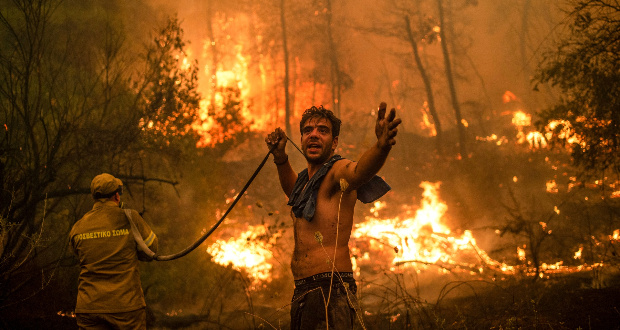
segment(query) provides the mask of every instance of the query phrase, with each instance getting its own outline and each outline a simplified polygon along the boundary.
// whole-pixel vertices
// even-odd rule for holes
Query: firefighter
[[[80,269],[77,300],[75,312],[79,329],[104,329],[108,328],[129,329],[146,329],[146,306],[139,273],[139,260],[146,260],[142,252],[138,251],[131,227],[130,220],[123,209],[120,201],[123,190],[123,182],[106,172],[93,178],[90,188],[94,203],[93,208],[75,223],[70,233],[70,245],[79,260]],[[126,210],[131,212],[131,216],[137,229],[148,247],[156,253],[158,242],[157,237],[136,210]]]

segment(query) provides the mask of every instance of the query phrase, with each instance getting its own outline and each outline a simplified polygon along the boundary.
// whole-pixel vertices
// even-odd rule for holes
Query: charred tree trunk
[[[415,62],[424,84],[427,97],[427,102],[429,111],[435,126],[436,136],[436,150],[441,154],[443,150],[443,136],[441,123],[436,108],[430,79],[423,64],[418,50],[418,46],[412,31],[409,17],[405,16],[406,27]]]
[[[476,64],[466,51],[468,50],[461,45],[464,43],[458,43],[459,38],[462,38],[462,33],[458,34],[455,30],[454,24],[447,24],[446,29],[448,32],[448,39],[450,42],[450,46],[453,52],[454,56],[458,56],[468,63],[473,73],[478,80],[485,98],[485,102],[472,102],[472,101],[464,103],[463,106],[468,105],[472,107],[472,111],[471,115],[474,116],[478,126],[484,136],[491,135],[486,128],[487,124],[485,118],[485,113],[490,109],[492,104],[485,81]],[[446,6],[448,9],[447,13],[453,13],[454,2],[447,2]]]
[[[331,76],[332,94],[333,110],[336,116],[340,117],[340,107],[341,79],[339,66],[337,53],[332,31],[332,15],[331,0],[326,0],[327,13],[326,17],[327,21],[327,26],[326,26],[328,41],[331,63]]]
[[[526,0],[523,6],[523,12],[521,20],[521,24],[520,41],[519,50],[521,58],[522,66],[521,72],[523,73],[523,81],[526,85],[526,89],[525,87],[524,90],[527,94],[531,96],[532,90],[529,85],[531,74],[532,76],[531,70],[532,71],[529,63],[527,50],[528,46],[528,37],[530,25],[529,23],[529,19],[532,7],[531,0]],[[528,106],[532,107],[530,103],[531,97],[523,98],[523,99]]]
[[[294,56],[291,64],[292,68],[290,70],[291,74],[289,86],[289,106],[292,117],[295,111],[296,94],[299,82],[299,78],[300,76],[299,71],[300,67],[298,62],[298,58]]]
[[[442,50],[446,75],[453,108],[455,113],[456,121],[459,137],[459,152],[462,157],[467,157],[466,138],[465,129],[458,99],[452,71],[451,63],[445,31],[445,24],[442,0],[437,0],[440,25],[440,34]]]
[[[522,22],[520,38],[520,46],[519,46],[522,64],[522,69],[528,76],[530,70],[527,58],[527,37],[529,30],[529,26],[528,22],[529,18],[529,12],[531,5],[531,0],[526,0],[523,6],[523,12],[521,22]]]
[[[289,87],[290,83],[289,62],[289,56],[287,42],[286,26],[285,11],[285,0],[280,0],[280,16],[282,31],[282,43],[283,47],[284,67],[284,93],[285,99],[284,103],[285,109],[285,129],[287,136],[292,136],[291,126],[290,121],[291,116],[290,103],[290,98]]]
[[[210,40],[211,54],[211,64],[210,77],[209,77],[211,93],[210,98],[210,107],[209,112],[214,111],[215,103],[215,96],[217,89],[217,75],[218,53],[217,45],[213,29],[213,19],[212,4],[212,0],[207,0],[207,36]]]

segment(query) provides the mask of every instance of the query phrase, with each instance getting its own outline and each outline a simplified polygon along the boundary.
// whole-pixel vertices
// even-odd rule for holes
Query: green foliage
[[[535,80],[538,83],[549,83],[561,90],[562,96],[557,104],[541,113],[542,126],[554,120],[565,120],[569,122],[575,136],[583,142],[572,144],[574,161],[588,172],[599,173],[609,169],[616,173],[620,172],[620,101],[620,22],[620,7],[615,1],[603,0],[573,1],[574,8],[570,15],[570,20],[568,24],[569,34],[562,39],[556,42],[554,50],[546,54]],[[562,124],[554,131],[558,134]]]

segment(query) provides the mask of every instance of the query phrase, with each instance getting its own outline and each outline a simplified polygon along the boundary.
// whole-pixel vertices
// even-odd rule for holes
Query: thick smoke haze
[[[450,169],[432,166],[431,130],[425,123],[425,87],[413,57],[404,24],[404,16],[433,26],[437,18],[436,3],[432,1],[409,4],[395,1],[367,2],[333,2],[333,29],[340,68],[350,81],[342,95],[340,105],[344,124],[339,151],[354,159],[375,141],[372,131],[374,111],[380,101],[387,101],[390,107],[396,107],[404,121],[399,142],[390,161],[381,173],[395,189],[384,199],[391,207],[391,216],[397,216],[403,206],[419,207],[422,196],[421,181],[453,178],[441,185],[441,197],[447,201],[448,211],[445,221],[459,232],[473,228],[478,242],[484,249],[493,250],[501,240],[495,232],[481,228],[498,224],[503,214],[496,208],[499,202],[488,200],[488,195],[472,193],[471,178],[459,179],[457,175],[439,173]],[[450,9],[448,31],[457,94],[470,133],[482,137],[512,133],[511,121],[514,111],[519,110],[532,114],[544,107],[550,97],[548,93],[532,91],[531,78],[541,52],[551,38],[558,21],[562,16],[553,2],[537,2],[525,5],[521,2],[466,1],[444,3]],[[244,80],[245,100],[251,109],[252,119],[266,121],[257,132],[268,131],[283,124],[282,68],[283,58],[280,39],[279,9],[276,5],[215,1],[161,1],[152,3],[153,24],[173,14],[177,14],[187,40],[187,57],[198,62],[201,94],[207,99],[210,94],[212,55],[210,33],[217,40],[218,69]],[[284,195],[280,193],[274,169],[268,164],[238,208],[214,235],[190,257],[173,265],[149,265],[146,273],[155,272],[155,267],[178,268],[180,263],[192,269],[207,261],[206,247],[217,239],[228,240],[241,232],[246,224],[255,225],[265,223],[272,228],[283,225],[284,235],[273,249],[273,283],[266,282],[265,292],[253,291],[256,307],[262,304],[285,309],[292,291],[289,264],[292,247],[291,230]],[[262,140],[246,142],[227,151],[223,158],[230,166],[185,170],[178,190],[181,198],[168,209],[171,214],[156,221],[178,221],[185,235],[164,238],[164,249],[188,243],[221,215],[227,205],[222,202],[232,199],[266,150]],[[325,54],[327,47],[325,33],[311,24],[322,24],[325,3],[286,2],[289,11],[291,84],[297,99],[291,103],[294,119],[307,107],[321,104],[333,109],[327,84],[331,62]],[[440,44],[435,34],[417,44],[431,82],[440,118],[446,131],[455,131],[455,125]],[[183,310],[183,314],[203,314],[214,297],[202,297],[199,288],[183,287],[156,304],[162,309]],[[417,274],[404,271],[405,283],[418,283],[419,296],[426,301],[435,299],[444,286],[455,279],[452,275],[438,276],[434,270]],[[520,171],[504,164],[505,168],[491,168],[495,176],[510,181]],[[297,171],[304,167],[303,158],[290,146],[291,159]],[[391,277],[367,276],[380,288],[392,282]],[[363,222],[371,206],[357,206],[357,221]],[[205,177],[230,177],[229,183],[219,182],[217,187]],[[303,37],[311,40],[295,40],[300,29],[311,29]],[[295,119],[292,120],[294,142],[299,140]],[[472,180],[487,181],[486,172]],[[237,294],[243,285],[227,287]],[[380,305],[382,300],[368,300],[369,305]],[[260,46],[258,42],[269,38],[270,44]],[[287,317],[270,311],[267,316]],[[506,91],[515,97],[506,102]],[[230,273],[224,273],[223,278],[235,277]]]
[[[433,25],[437,16],[434,2],[422,2],[410,8],[400,8],[404,3],[390,1],[372,2],[354,2],[333,3],[333,26],[340,66],[351,82],[342,94],[341,111],[345,122],[340,150],[354,159],[373,142],[372,130],[374,110],[381,100],[396,108],[404,121],[399,142],[390,161],[381,173],[394,187],[386,199],[396,217],[404,205],[419,207],[422,191],[418,186],[422,180],[438,180],[447,176],[428,163],[433,156],[429,143],[432,130],[424,123],[425,87],[415,64],[404,26],[404,16],[418,17]],[[550,94],[543,92],[533,92],[530,81],[539,56],[561,16],[555,3],[537,2],[526,6],[520,2],[479,1],[475,2],[445,2],[450,9],[449,41],[453,58],[457,94],[471,134],[482,136],[512,134],[511,122],[514,111],[521,110],[531,114],[545,106]],[[197,60],[200,71],[200,89],[205,98],[210,94],[211,54],[209,33],[213,33],[219,47],[219,70],[238,73],[239,57],[246,61],[247,99],[257,120],[264,113],[280,113],[275,117],[267,117],[263,131],[282,126],[283,97],[272,94],[282,80],[282,56],[277,20],[270,27],[261,22],[269,15],[274,21],[279,18],[278,7],[258,10],[250,3],[238,3],[198,1],[165,1],[152,5],[158,18],[177,13],[188,41],[188,58]],[[240,233],[233,229],[245,223],[258,224],[259,220],[271,226],[283,224],[287,230],[279,240],[283,245],[275,249],[273,276],[287,287],[277,299],[271,294],[263,303],[284,307],[292,291],[290,272],[291,232],[284,195],[280,193],[274,170],[267,165],[248,193],[242,216],[236,211],[213,237],[225,240]],[[177,188],[182,194],[179,218],[195,219],[202,216],[204,220],[197,226],[188,225],[188,241],[204,228],[203,223],[212,223],[225,206],[220,202],[232,196],[251,171],[251,159],[257,160],[267,151],[260,140],[247,142],[228,151],[223,158],[236,166],[224,169],[210,168],[201,171],[215,171],[234,179],[230,186],[207,189],[213,183],[200,179],[200,173],[186,174],[185,182]],[[452,176],[453,180],[442,184],[440,194],[449,206],[447,222],[459,232],[473,228],[479,245],[491,251],[500,239],[495,232],[481,228],[498,224],[502,216],[495,201],[489,201],[486,195],[473,193],[470,180]],[[325,35],[317,29],[307,43],[319,48],[297,48],[304,40],[295,40],[296,34],[289,34],[293,69],[292,83],[298,96],[292,106],[295,117],[308,107],[321,104],[333,108],[328,89],[314,91],[312,98],[304,88],[313,80],[312,73],[328,71],[330,58],[313,56],[307,51],[325,52]],[[418,44],[431,79],[440,117],[446,131],[453,131],[455,127],[439,40],[426,40]],[[298,26],[316,24],[322,8],[320,4],[292,2],[286,5],[294,15],[288,22],[292,31],[297,31]],[[435,298],[446,283],[455,279],[451,276],[437,277],[435,271],[415,275],[421,297],[430,300]],[[276,41],[262,52],[257,51],[258,34]],[[491,168],[509,182],[518,172],[507,168]],[[303,158],[290,147],[291,159],[298,170],[304,167]],[[362,205],[357,208],[357,221],[368,215],[370,206]],[[182,302],[182,297],[175,305],[184,305],[184,313],[201,313]],[[276,70],[261,80],[261,66]],[[201,196],[209,197],[210,205],[196,204]],[[299,139],[293,119],[294,142]],[[507,91],[516,96],[506,103]],[[213,32],[209,32],[209,4]],[[473,179],[486,182],[485,175]],[[244,172],[236,165],[243,163]],[[274,290],[268,283],[267,292]],[[204,245],[214,243],[210,238]],[[263,61],[259,56],[271,57]],[[204,254],[204,247],[197,254]]]
[[[321,105],[333,110],[343,121],[337,153],[354,161],[376,142],[374,127],[379,103],[385,101],[403,121],[388,160],[379,173],[393,188],[376,203],[356,204],[351,252],[367,329],[418,328],[476,328],[475,324],[507,329],[514,325],[511,314],[494,323],[488,310],[524,312],[522,325],[540,324],[534,299],[555,279],[575,273],[582,281],[572,287],[607,288],[615,272],[597,266],[617,263],[616,250],[620,233],[617,209],[618,185],[617,178],[577,178],[581,171],[572,164],[569,145],[547,145],[550,128],[538,123],[540,112],[556,104],[563,95],[549,85],[533,83],[542,61],[557,40],[568,33],[564,24],[570,17],[567,1],[478,0],[360,1],[131,0],[97,2],[91,5],[78,1],[64,1],[51,21],[71,40],[84,40],[84,46],[70,42],[62,62],[78,63],[58,89],[48,103],[77,108],[74,155],[59,160],[53,187],[39,192],[69,191],[64,199],[36,203],[41,234],[36,231],[22,237],[47,239],[51,247],[29,272],[43,268],[44,289],[29,283],[37,291],[32,307],[15,302],[17,322],[0,323],[0,328],[26,322],[37,310],[61,325],[72,329],[79,268],[63,245],[71,225],[93,206],[87,191],[92,172],[108,171],[123,176],[127,189],[122,201],[142,214],[158,236],[160,255],[170,255],[187,247],[220,220],[268,152],[264,137],[279,126],[292,138],[286,149],[295,172],[308,166],[294,144],[300,145],[299,119],[305,109]],[[290,209],[280,185],[272,156],[215,233],[189,255],[174,261],[142,263],[141,274],[150,325],[155,329],[224,329],[288,328],[293,281],[290,265],[294,244]],[[177,18],[183,34],[177,41],[183,50],[167,58],[156,51],[165,44],[158,33]],[[488,302],[470,318],[489,322],[472,324],[460,310]],[[86,90],[91,78],[94,93],[75,96],[65,90]],[[168,126],[172,117],[188,125]],[[14,124],[6,122],[4,131],[13,133]]]

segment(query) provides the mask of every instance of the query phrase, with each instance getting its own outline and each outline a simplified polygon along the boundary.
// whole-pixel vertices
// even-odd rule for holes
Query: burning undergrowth
[[[356,221],[350,244],[353,257],[354,270],[360,286],[360,293],[367,317],[390,314],[393,322],[400,322],[404,319],[413,320],[416,311],[420,313],[449,296],[462,297],[487,291],[489,287],[514,285],[519,280],[530,281],[536,279],[548,280],[575,273],[588,274],[602,273],[604,268],[616,264],[614,260],[606,259],[599,262],[589,262],[582,258],[583,248],[573,248],[569,260],[545,259],[541,243],[538,251],[530,248],[527,243],[521,244],[518,239],[512,238],[512,251],[499,253],[495,249],[491,254],[477,243],[474,233],[470,230],[454,229],[447,224],[448,205],[440,197],[441,182],[421,182],[422,196],[417,205],[411,204],[392,206],[389,197],[366,207]],[[291,246],[291,227],[285,224],[287,216],[278,215],[278,221],[273,225],[236,226],[242,230],[224,230],[217,241],[206,249],[215,262],[246,274],[252,294],[262,298],[254,301],[258,304],[282,303],[276,312],[270,310],[266,315],[280,319],[287,319],[287,303],[267,293],[280,290],[284,279],[290,280],[288,264]],[[592,236],[592,246],[606,246],[614,251],[618,246],[619,230],[615,229],[608,235]],[[494,230],[487,228],[494,236],[508,238],[506,224],[498,224]],[[553,233],[550,225],[540,222],[534,226],[545,237]],[[468,290],[457,289],[457,284],[469,281],[488,284],[477,287],[467,283]],[[596,286],[599,280],[594,277],[590,285]],[[275,286],[270,284],[273,279],[280,279]],[[259,203],[253,208],[263,208]],[[291,286],[284,291],[293,291]],[[537,244],[535,240],[530,240],[531,244]],[[245,221],[234,221],[240,224]]]
[[[602,263],[591,264],[563,265],[564,261],[540,264],[540,271],[536,274],[531,263],[527,263],[526,251],[527,245],[514,247],[512,260],[521,263],[511,264],[493,259],[485,250],[478,245],[472,231],[468,230],[455,231],[446,225],[444,217],[448,207],[439,197],[440,182],[422,182],[420,185],[424,190],[420,205],[400,205],[400,215],[392,217],[380,217],[382,210],[388,207],[386,202],[376,202],[361,222],[355,224],[351,242],[354,266],[357,275],[362,277],[364,272],[379,273],[386,271],[394,271],[398,268],[409,269],[418,273],[434,269],[438,270],[438,274],[461,273],[493,279],[503,278],[507,275],[543,276],[544,273],[572,272],[582,270],[590,270]],[[250,276],[254,284],[270,281],[274,274],[270,263],[274,263],[274,250],[288,228],[281,222],[280,227],[264,225],[248,226],[243,230],[231,235],[230,230],[223,231],[218,240],[207,248],[207,252],[212,256],[214,262],[224,265],[230,264],[236,270],[244,269]],[[596,241],[595,244],[608,244],[615,247],[618,242],[618,234],[620,230],[616,229],[601,241]],[[544,222],[537,223],[542,233],[551,234],[552,232]],[[583,247],[573,251],[573,259],[580,260]]]
[[[212,261],[222,265],[231,265],[232,268],[238,271],[245,270],[250,278],[253,287],[259,286],[263,283],[270,283],[274,276],[279,276],[273,272],[274,255],[272,251],[276,242],[282,235],[282,231],[271,232],[269,227],[265,225],[260,225],[256,226],[248,226],[244,231],[227,239],[219,239],[205,250],[212,256]]]

